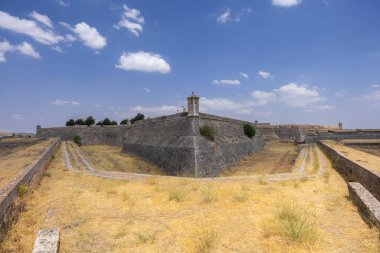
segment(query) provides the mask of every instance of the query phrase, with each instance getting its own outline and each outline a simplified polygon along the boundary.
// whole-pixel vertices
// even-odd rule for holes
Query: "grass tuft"
[[[219,236],[218,232],[214,229],[207,226],[197,235],[197,251],[195,252],[201,252],[203,253],[210,252],[216,249],[219,243]]]
[[[292,203],[293,204],[284,204],[278,208],[276,216],[277,221],[279,225],[280,230],[280,234],[288,241],[293,242],[314,242],[316,239],[316,215],[307,208],[301,207],[296,204]]]
[[[169,201],[183,202],[185,200],[186,196],[186,191],[183,189],[179,187],[174,187],[169,190]]]
[[[207,186],[201,190],[202,198],[202,202],[205,203],[210,203],[217,200],[217,194],[215,190],[211,186]]]
[[[18,188],[18,194],[21,198],[22,197],[26,194],[28,190],[28,186],[25,184],[20,184]]]

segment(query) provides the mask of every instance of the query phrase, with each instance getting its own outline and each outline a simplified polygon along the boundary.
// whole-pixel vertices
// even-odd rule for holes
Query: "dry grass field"
[[[81,149],[85,154],[90,161],[98,170],[127,172],[142,173],[158,175],[165,175],[157,167],[151,164],[145,162],[132,156],[121,153],[121,147],[108,146],[104,145],[95,145],[91,146],[82,146]]]
[[[298,154],[299,153],[296,146],[294,146],[293,142],[279,141],[268,141],[263,150],[257,153],[252,154],[248,156],[241,161],[239,165],[232,168],[223,172],[221,176],[234,176],[255,175],[266,174],[285,173],[294,171],[295,168],[301,164],[297,160]],[[303,160],[301,156],[298,160]]]
[[[0,157],[0,189],[7,185],[10,181],[23,171],[34,159],[43,152],[48,145],[52,143],[53,139],[49,139],[27,147],[20,147],[13,149],[11,153]]]
[[[380,156],[377,156],[369,153],[352,147],[346,146],[340,143],[333,141],[322,141],[325,143],[333,147],[343,155],[363,166],[370,169],[374,171],[380,172]]]
[[[11,228],[5,240],[0,246],[0,252],[31,252],[38,229],[59,227],[61,231],[61,243],[60,252],[242,252],[380,252],[379,232],[376,228],[371,228],[363,221],[354,205],[349,201],[346,183],[332,168],[328,160],[323,155],[324,174],[310,179],[273,183],[258,182],[246,183],[236,181],[208,180],[185,178],[172,178],[159,176],[138,180],[114,180],[98,178],[79,171],[68,171],[64,164],[61,146],[41,182],[39,187],[25,195],[22,200],[26,202],[26,211],[22,213],[16,225]]]

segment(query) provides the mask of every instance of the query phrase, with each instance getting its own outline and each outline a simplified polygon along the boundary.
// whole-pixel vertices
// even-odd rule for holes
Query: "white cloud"
[[[335,106],[329,105],[315,105],[311,106],[308,108],[304,110],[308,112],[321,111],[325,111],[334,110],[335,108]]]
[[[180,111],[180,107],[171,105],[164,105],[162,106],[154,107],[150,107],[138,106],[131,108],[131,111],[137,113],[139,112],[144,113],[155,115],[176,114],[179,109]]]
[[[224,24],[232,20],[231,17],[231,13],[229,9],[227,10],[222,14],[218,16],[216,21],[218,22],[216,23],[223,24]]]
[[[79,22],[81,23],[76,24],[74,28],[72,28],[72,31],[76,33],[80,39],[84,44],[84,45],[93,49],[101,49],[106,46],[107,42],[106,43],[106,38],[101,35],[97,30],[96,28],[92,27],[90,27],[87,23],[83,22]]]
[[[57,99],[51,102],[54,105],[62,106],[65,105],[80,105],[80,103],[76,101],[69,101]]]
[[[120,57],[118,64],[115,65],[115,67],[126,70],[131,70],[147,72],[156,72],[165,74],[170,72],[170,66],[159,54],[155,54],[150,52],[138,51],[140,52],[127,53],[123,52],[123,53]]]
[[[24,117],[20,114],[13,114],[12,117],[13,119],[18,120],[24,120]]]
[[[95,108],[100,108],[102,106],[99,104],[94,105]]]
[[[22,43],[18,45],[12,45],[7,41],[4,41],[0,42],[0,62],[6,62],[5,55],[5,53],[9,52],[13,52],[15,51],[20,53],[34,58],[39,59],[41,58],[39,54],[29,43],[25,42]]]
[[[371,93],[361,96],[360,96],[354,99],[361,100],[365,100],[380,101],[380,90],[376,90]]]
[[[45,15],[39,13],[35,11],[34,11],[28,15],[37,21],[45,25],[50,28],[53,28],[53,25],[49,17]]]
[[[223,79],[221,80],[213,80],[213,82],[212,83],[216,85],[228,85],[233,86],[240,85],[240,81],[238,80],[233,80]]]
[[[261,71],[261,69],[258,73],[259,76],[264,79],[273,78],[273,77],[270,72],[265,71]]]
[[[0,10],[0,28],[12,31],[18,33],[26,35],[31,37],[35,40],[43,44],[50,45],[58,44],[61,41],[65,39],[62,36],[55,34],[54,31],[47,29],[41,29],[35,21],[24,19],[9,15],[9,14]]]
[[[144,89],[146,92],[150,92],[150,89],[145,87]]]
[[[249,77],[247,73],[242,72],[238,73],[246,79],[249,79]]]
[[[275,94],[271,92],[267,92],[256,90],[251,93],[251,97],[254,99],[253,103],[258,106],[264,105],[268,104],[268,103],[276,100],[276,94]]]
[[[229,99],[223,98],[211,98],[201,97],[200,100],[201,100],[199,104],[200,104],[201,109],[206,111],[209,110],[240,110],[244,108],[242,104]]]
[[[122,15],[122,18],[116,26],[116,28],[120,28],[120,27],[128,29],[131,33],[138,37],[140,32],[144,31],[143,30],[142,24],[146,23],[145,22],[144,17],[142,16],[140,11],[136,9],[130,8],[125,4],[123,5],[124,11]]]
[[[289,7],[296,6],[302,3],[302,0],[272,0],[272,5],[280,7],[287,7],[287,8]]]
[[[373,88],[379,88],[380,86],[379,84],[374,84],[370,86]]]
[[[68,7],[71,5],[69,3],[61,0],[57,0],[58,4],[64,7]]]
[[[324,100],[324,98],[320,96],[319,92],[318,92],[316,87],[308,88],[307,85],[299,85],[295,83],[289,83],[289,84],[282,86],[278,89],[274,89],[275,93],[276,92],[280,98],[280,100],[293,107],[304,107]]]

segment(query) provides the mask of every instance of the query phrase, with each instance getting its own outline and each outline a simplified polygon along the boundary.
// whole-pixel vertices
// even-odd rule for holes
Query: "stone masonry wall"
[[[329,132],[321,133],[313,135],[306,135],[304,141],[306,143],[315,143],[319,141],[320,140],[335,140],[337,141],[347,139],[380,139],[380,130],[378,131],[370,131],[366,132],[362,131],[342,132]]]
[[[140,122],[131,126],[125,137],[125,143],[123,147],[123,152],[130,154],[136,155],[144,159],[157,165],[167,173],[171,175],[184,175],[200,177],[211,176],[216,176],[225,169],[237,164],[246,155],[262,149],[264,145],[264,141],[262,137],[257,137],[250,139],[244,135],[243,124],[247,122],[205,114],[202,114],[198,117],[188,117],[179,113],[177,116],[162,117]],[[205,124],[212,125],[216,131],[216,138],[214,142],[208,140],[199,134],[199,127]]]
[[[46,148],[44,152],[31,163],[23,172],[23,173],[16,178],[4,188],[0,190],[0,242],[2,241],[5,235],[8,228],[16,218],[18,214],[18,209],[15,203],[16,199],[19,194],[19,189],[20,185],[30,185],[38,182],[41,178],[60,143],[61,139],[57,138],[50,146]]]
[[[81,138],[83,145],[103,145],[122,146],[124,141],[124,137],[130,126],[124,125],[119,126],[89,126],[91,127],[83,126],[57,127],[49,128],[37,128],[36,136],[39,138],[59,137],[63,140],[73,140],[74,136],[79,135]]]
[[[327,144],[322,142],[318,142],[323,151],[328,155],[335,165],[338,171],[345,177],[347,181],[352,182],[352,181],[357,182],[361,184],[379,200],[380,200],[380,173],[372,171],[345,157],[338,152]]]

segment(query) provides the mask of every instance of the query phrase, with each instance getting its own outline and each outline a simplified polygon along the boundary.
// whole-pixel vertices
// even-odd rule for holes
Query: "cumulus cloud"
[[[232,20],[231,17],[231,12],[229,9],[225,11],[225,12],[218,16],[216,21],[218,22],[216,23],[223,24],[224,24]]]
[[[73,32],[75,32],[84,45],[93,49],[101,49],[106,46],[107,42],[106,43],[106,38],[101,35],[97,30],[96,28],[90,26],[86,23],[85,22],[81,22],[77,24],[72,29]]]
[[[378,84],[374,84],[370,86],[373,88],[380,88],[380,85]]]
[[[325,111],[334,110],[335,108],[335,106],[329,105],[315,105],[311,106],[308,108],[304,110],[310,112],[321,111]]]
[[[228,7],[228,9],[217,17],[216,22],[219,24],[225,24],[229,22],[240,22],[242,16],[246,13],[248,13],[252,11],[252,9],[250,8],[243,8],[239,11],[233,14],[232,13],[230,9]]]
[[[360,96],[355,98],[355,99],[360,100],[365,100],[380,101],[380,90],[376,90],[372,92],[371,93]]]
[[[54,105],[62,106],[65,105],[80,105],[80,103],[76,101],[69,101],[57,99],[51,102]]]
[[[40,55],[29,43],[25,42],[22,43],[18,45],[12,45],[7,41],[1,41],[0,44],[0,62],[6,62],[5,55],[5,53],[10,52],[18,52],[24,55],[25,55],[38,59],[42,58],[40,56]]]
[[[50,28],[53,28],[53,25],[49,17],[45,15],[39,13],[35,11],[34,11],[28,15],[30,16],[30,17]]]
[[[150,89],[145,87],[144,89],[146,92],[150,92]]]
[[[251,93],[251,97],[254,99],[253,102],[254,105],[260,106],[268,104],[268,103],[276,100],[276,94],[272,93],[273,92],[268,92],[256,90]]]
[[[273,78],[273,77],[270,72],[265,71],[261,71],[261,69],[258,73],[259,76],[264,79]]]
[[[274,90],[278,95],[281,101],[285,102],[288,105],[294,107],[304,107],[324,100],[324,98],[320,96],[320,95],[316,87],[308,88],[307,85],[299,85],[295,83],[289,83],[289,84],[282,86],[279,88]]]
[[[131,70],[147,72],[156,72],[165,74],[170,72],[170,66],[159,54],[155,54],[150,52],[138,51],[140,52],[131,52],[127,53],[123,52],[119,60],[118,64],[115,65],[115,67],[126,70]]]
[[[26,19],[18,18],[0,10],[0,28],[2,29],[9,30],[13,32],[23,34],[29,36],[35,40],[43,44],[50,45],[54,45],[65,39],[61,36],[56,34],[53,30],[47,29],[42,29],[35,21]]]
[[[213,82],[212,83],[216,85],[222,85],[233,86],[240,85],[240,81],[238,80],[233,80],[223,79],[221,80],[213,80]]]
[[[142,23],[143,25],[145,22],[144,17],[142,16],[140,11],[136,9],[130,8],[125,4],[123,6],[124,11],[122,15],[122,19],[119,22],[115,27],[118,28],[125,28],[127,29],[138,38],[139,34],[143,31]]]
[[[12,117],[13,119],[18,120],[24,120],[24,117],[20,114],[13,114]]]
[[[249,79],[249,77],[247,73],[242,72],[238,73],[246,79]]]
[[[131,111],[136,113],[140,112],[154,115],[158,115],[173,114],[178,112],[179,109],[180,111],[180,107],[171,105],[165,105],[161,106],[155,107],[150,107],[138,106],[131,108]]]
[[[302,3],[302,0],[272,0],[272,5],[280,7],[284,7],[288,8],[289,7],[296,6]]]

